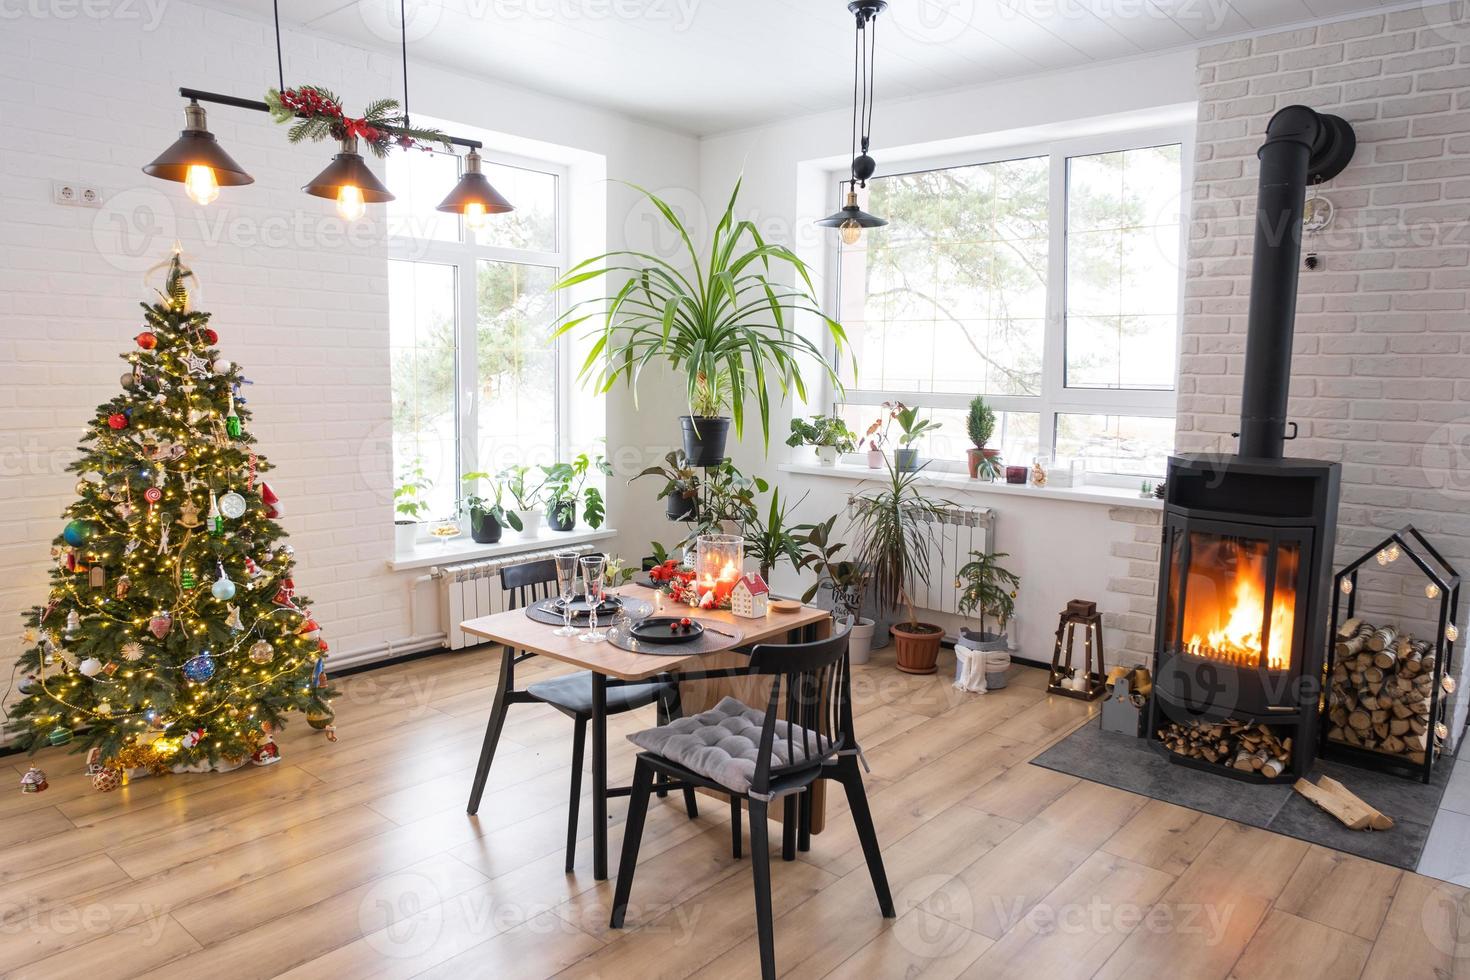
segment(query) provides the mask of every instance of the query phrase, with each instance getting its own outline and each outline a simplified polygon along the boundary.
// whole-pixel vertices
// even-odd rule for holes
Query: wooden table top
[[[631,653],[606,642],[591,644],[581,642],[577,636],[554,636],[555,627],[531,620],[521,608],[465,621],[459,626],[464,632],[622,680],[638,681],[684,667],[692,669],[705,654],[693,654],[682,657]],[[805,606],[793,613],[768,612],[766,616],[752,619],[736,617],[728,610],[690,610],[690,615],[702,619],[730,624],[742,632],[741,646],[771,639],[784,641],[787,631],[804,627],[830,618],[830,611]],[[631,584],[617,590],[621,595],[653,602],[654,590]]]

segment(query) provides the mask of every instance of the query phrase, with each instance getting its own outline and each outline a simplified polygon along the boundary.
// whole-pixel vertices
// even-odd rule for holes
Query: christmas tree
[[[49,601],[28,613],[19,701],[10,711],[10,727],[28,749],[71,742],[88,753],[96,785],[108,790],[126,773],[234,768],[248,759],[267,764],[279,756],[271,736],[291,710],[303,710],[313,727],[329,727],[332,719],[323,661],[328,647],[292,579],[294,555],[279,524],[280,502],[261,477],[270,467],[253,449],[239,368],[219,356],[209,314],[192,309],[189,292],[193,277],[176,251],[166,264],[166,284],[156,303],[143,303],[145,323],[127,354],[121,393],[98,408],[71,469],[80,475],[63,531],[54,541]]]

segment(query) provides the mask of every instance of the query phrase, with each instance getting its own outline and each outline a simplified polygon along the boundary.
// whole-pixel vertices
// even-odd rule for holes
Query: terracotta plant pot
[[[967,460],[970,479],[979,479],[979,469],[982,458],[987,459],[993,458],[999,454],[999,450],[987,448],[976,448],[972,447],[967,450]]]
[[[900,671],[913,674],[935,674],[938,654],[944,634],[943,629],[937,625],[923,623],[911,624],[903,622],[894,624],[889,628],[896,645],[897,666]]]

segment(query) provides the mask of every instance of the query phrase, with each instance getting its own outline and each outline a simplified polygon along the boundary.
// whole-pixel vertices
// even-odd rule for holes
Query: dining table
[[[607,786],[607,692],[609,687],[666,677],[679,682],[680,703],[684,714],[698,713],[730,694],[751,705],[765,704],[771,679],[746,676],[742,668],[753,645],[809,642],[831,635],[831,611],[803,605],[792,611],[771,609],[756,618],[738,617],[727,610],[678,607],[646,586],[630,584],[615,590],[622,598],[664,606],[664,613],[696,617],[718,641],[722,623],[729,630],[728,643],[706,642],[704,652],[686,654],[665,646],[655,653],[625,651],[608,640],[591,643],[582,641],[583,628],[571,636],[556,636],[554,626],[532,619],[523,607],[462,621],[462,631],[499,645],[500,658],[534,654],[592,673],[591,746],[594,878],[608,879],[607,806],[611,797],[628,795],[628,787]],[[809,835],[822,829],[822,801],[817,793],[807,793],[801,811],[802,850],[809,846]],[[498,731],[515,692],[497,690],[489,725]],[[488,774],[488,763],[476,771],[468,812],[476,813]]]

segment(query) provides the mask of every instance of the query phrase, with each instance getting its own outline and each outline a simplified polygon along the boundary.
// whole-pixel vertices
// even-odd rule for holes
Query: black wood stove
[[[1329,595],[1340,473],[1338,463],[1285,458],[1286,415],[1305,190],[1309,183],[1330,179],[1348,165],[1356,143],[1345,120],[1292,105],[1272,117],[1262,147],[1238,455],[1188,454],[1171,457],[1167,474],[1150,733],[1172,760],[1253,781],[1287,781],[1307,772],[1315,756],[1328,624]]]

